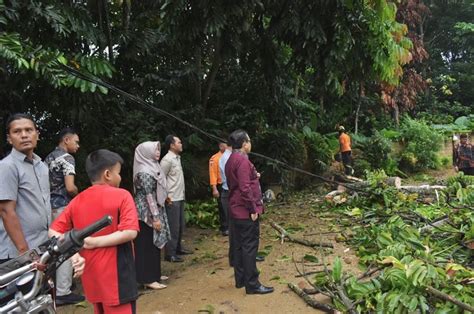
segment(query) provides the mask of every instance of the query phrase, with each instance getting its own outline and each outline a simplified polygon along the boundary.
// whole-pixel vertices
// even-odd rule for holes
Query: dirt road
[[[229,267],[227,258],[228,238],[220,235],[216,231],[188,228],[185,235],[185,246],[195,250],[194,255],[186,256],[186,261],[180,264],[162,263],[163,274],[169,275],[168,288],[160,291],[142,290],[137,305],[138,313],[319,313],[307,305],[286,286],[288,282],[303,284],[303,279],[295,277],[297,274],[293,260],[300,261],[307,254],[318,257],[319,253],[315,250],[298,244],[288,243],[281,244],[277,234],[268,222],[271,219],[293,231],[295,236],[315,241],[320,241],[319,231],[327,231],[331,223],[316,217],[317,203],[311,204],[296,204],[270,207],[261,224],[261,236],[260,251],[267,253],[266,260],[258,265],[261,272],[260,279],[263,284],[275,286],[275,292],[267,295],[246,295],[244,289],[234,288],[233,269]],[[344,244],[336,243],[332,254],[326,257],[325,263],[331,262],[336,255],[345,259],[345,267],[357,272],[357,259]],[[60,308],[59,313],[92,313],[91,305],[85,304]],[[306,271],[323,269],[315,263],[305,262]],[[321,240],[334,242],[334,234],[327,234]]]

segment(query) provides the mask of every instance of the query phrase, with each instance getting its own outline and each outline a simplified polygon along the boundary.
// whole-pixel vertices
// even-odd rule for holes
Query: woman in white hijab
[[[157,289],[163,289],[167,286],[159,282],[168,278],[161,275],[161,250],[170,239],[170,234],[167,216],[164,207],[167,196],[166,178],[162,172],[159,160],[161,147],[159,142],[153,142],[149,141],[140,144],[136,147],[135,152],[133,168],[133,180],[135,195],[135,201],[137,208],[140,227],[140,231],[135,241],[135,257],[137,282],[144,285],[146,288]]]

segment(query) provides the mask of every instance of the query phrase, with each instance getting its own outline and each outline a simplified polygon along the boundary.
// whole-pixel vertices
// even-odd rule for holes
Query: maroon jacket
[[[226,163],[225,172],[227,183],[230,192],[229,196],[230,214],[232,218],[239,219],[249,219],[251,213],[263,213],[264,209],[259,180],[257,176],[257,172],[253,164],[249,160],[247,155],[241,152],[233,152]]]

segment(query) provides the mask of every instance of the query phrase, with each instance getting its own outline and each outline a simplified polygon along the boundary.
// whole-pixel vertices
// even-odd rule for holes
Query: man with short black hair
[[[262,196],[259,180],[260,175],[250,161],[248,157],[252,147],[250,139],[246,131],[241,130],[237,130],[229,135],[229,144],[233,147],[233,152],[230,156],[225,166],[225,172],[226,180],[230,193],[229,198],[232,233],[231,239],[232,243],[231,262],[233,263],[235,280],[235,287],[240,288],[245,287],[247,294],[266,294],[274,291],[272,287],[266,287],[259,282],[259,274],[256,265],[256,260],[259,242],[259,217],[264,211]]]
[[[220,226],[220,230],[223,236],[228,236],[229,232],[228,229],[228,215],[227,208],[224,207],[222,198],[223,190],[223,179],[219,169],[219,163],[221,158],[227,149],[227,143],[222,140],[219,144],[219,151],[212,156],[209,161],[209,170],[210,184],[212,191],[213,197],[217,199]]]
[[[2,219],[0,223],[0,263],[22,254],[48,240],[48,227],[51,222],[51,213],[48,174],[48,170],[38,155],[34,153],[38,141],[39,135],[35,122],[30,115],[19,113],[11,116],[7,121],[6,127],[7,141],[12,147],[11,153],[0,162],[0,172],[2,176],[0,183],[0,214]]]
[[[75,162],[74,158],[71,154],[76,153],[79,148],[79,137],[76,131],[71,128],[65,128],[59,132],[59,139],[58,146],[45,159],[45,163],[48,165],[51,194],[52,220],[56,219],[63,211],[72,198],[79,193],[74,181],[75,175]],[[60,305],[67,304],[75,304],[84,301],[83,296],[72,293],[71,289],[72,283],[72,262],[68,260],[61,265],[57,270],[56,275],[56,304]]]
[[[460,135],[460,142],[454,147],[453,156],[453,160],[454,168],[456,172],[460,171],[467,175],[474,175],[474,154],[472,145],[468,141],[468,134],[464,133]]]
[[[182,262],[183,258],[178,255],[191,254],[193,253],[187,250],[182,247],[181,240],[185,225],[184,209],[185,203],[185,185],[183,172],[180,155],[183,151],[181,139],[174,135],[168,135],[165,139],[165,145],[168,149],[168,153],[163,158],[160,163],[167,180],[168,196],[169,200],[165,206],[167,214],[170,229],[171,239],[166,245],[165,250],[165,260],[171,262]]]

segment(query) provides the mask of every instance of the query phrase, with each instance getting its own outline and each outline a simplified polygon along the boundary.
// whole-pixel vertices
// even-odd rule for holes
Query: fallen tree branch
[[[316,274],[325,273],[325,270],[319,270],[315,271],[305,272],[306,273],[302,274],[295,275],[296,278],[301,277],[303,277],[307,275],[311,275]]]
[[[311,288],[303,288],[303,290],[306,294],[311,295],[319,294],[321,292],[318,290],[313,288],[309,289]]]
[[[355,304],[347,295],[345,289],[342,284],[338,285],[336,283],[335,288],[340,300],[344,305],[346,308],[348,313],[353,314],[358,314],[358,313],[355,309]]]
[[[321,303],[317,301],[304,292],[304,291],[295,285],[291,283],[288,283],[288,287],[300,297],[309,305],[314,308],[317,309],[321,310],[327,313],[333,313],[337,310],[331,306],[330,305]]]
[[[359,276],[357,279],[358,280],[364,279],[364,278],[372,276],[373,274],[378,272],[384,269],[384,267],[377,267],[377,268],[370,269],[372,268],[367,269],[367,271]]]
[[[292,259],[296,270],[301,277],[304,277],[305,281],[315,290],[322,294],[331,298],[331,299],[335,297],[335,296],[332,292],[328,291],[324,291],[317,286],[308,279],[306,271],[304,269],[304,264],[302,265],[303,271],[304,272],[301,272],[294,258],[294,256],[292,256]]]
[[[309,241],[304,239],[293,238],[285,229],[273,221],[270,221],[270,225],[276,230],[278,231],[281,237],[283,243],[285,237],[291,242],[297,243],[303,245],[314,248],[319,247],[333,248],[334,247],[332,243],[314,242]]]
[[[426,289],[427,292],[438,298],[452,303],[467,311],[474,313],[474,307],[454,298],[454,297],[451,296],[430,286],[427,286]]]

